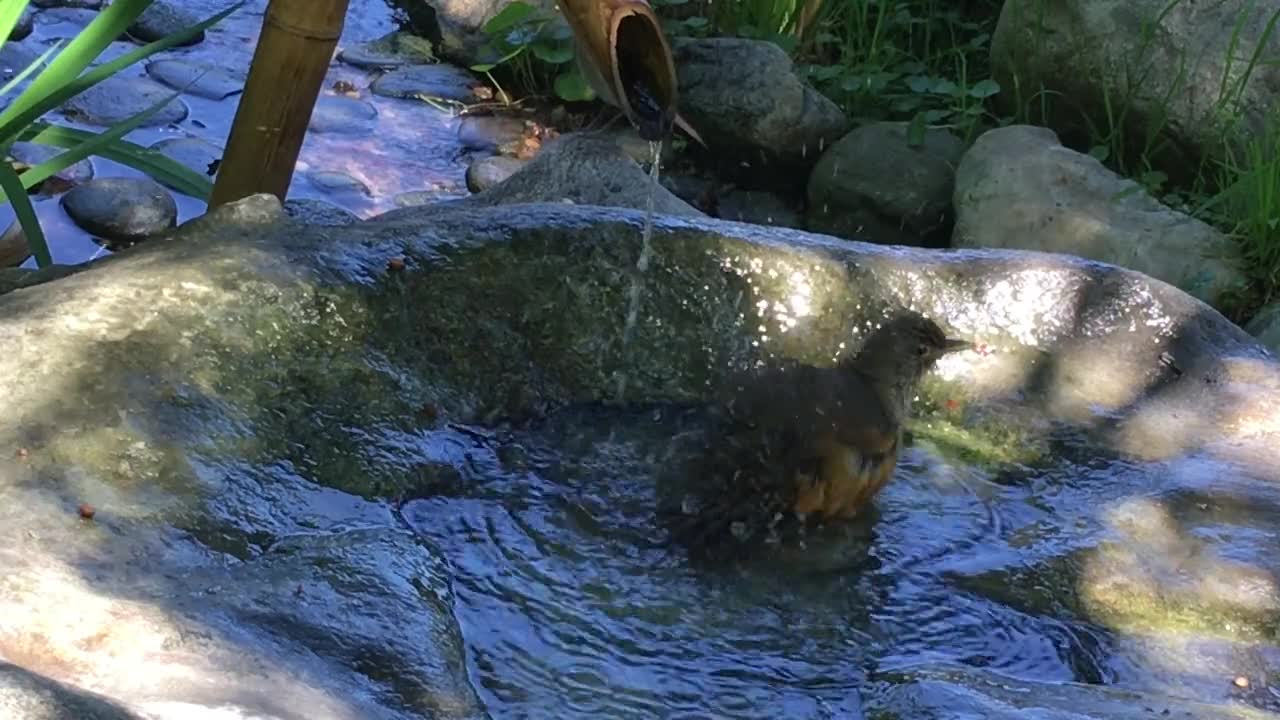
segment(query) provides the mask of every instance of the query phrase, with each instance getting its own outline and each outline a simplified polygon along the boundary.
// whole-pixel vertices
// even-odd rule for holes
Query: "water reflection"
[[[657,483],[677,430],[648,410],[567,410],[534,430],[512,432],[469,450],[478,459],[462,493],[409,503],[404,510],[409,522],[444,548],[455,566],[459,618],[470,649],[475,680],[495,716],[840,718],[862,716],[864,705],[886,690],[875,678],[932,662],[956,662],[1033,680],[1108,683],[1133,664],[1133,657],[1118,657],[1109,631],[1047,607],[1016,607],[955,580],[1026,564],[1038,557],[1058,557],[1100,530],[1094,509],[1149,481],[1125,463],[1071,462],[995,481],[981,470],[953,463],[920,444],[906,451],[898,478],[879,498],[874,527],[830,529],[801,549],[792,546],[736,567],[696,568],[663,545],[652,518]],[[524,463],[503,470],[502,445],[521,447]]]

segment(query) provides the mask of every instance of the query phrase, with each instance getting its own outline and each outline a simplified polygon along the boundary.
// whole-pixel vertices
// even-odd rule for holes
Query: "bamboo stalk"
[[[262,192],[274,194],[283,202],[288,190],[313,109],[342,30],[349,0],[270,0],[244,91],[240,101],[211,197],[210,208]]]

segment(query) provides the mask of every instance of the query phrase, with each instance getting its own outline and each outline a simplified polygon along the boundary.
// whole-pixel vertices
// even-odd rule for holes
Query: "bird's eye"
[[[920,342],[917,347],[917,354],[921,356],[926,356],[929,352],[929,345],[926,343]]]

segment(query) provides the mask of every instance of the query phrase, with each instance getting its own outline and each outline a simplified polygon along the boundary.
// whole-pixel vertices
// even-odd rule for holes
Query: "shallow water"
[[[376,75],[333,60],[319,97],[338,95],[331,87],[338,79],[353,83],[360,92],[360,99],[375,106],[379,112],[366,135],[307,133],[290,189],[289,199],[319,199],[337,205],[365,218],[397,207],[396,195],[422,190],[441,198],[466,196],[465,179],[466,164],[457,137],[457,116],[421,102],[376,96],[367,90]],[[207,31],[205,40],[195,46],[168,50],[122,71],[121,76],[144,77],[146,63],[161,59],[182,59],[211,64],[245,74],[252,60],[267,0],[251,0],[246,6]],[[219,101],[188,95],[180,97],[189,109],[188,118],[172,125],[134,130],[125,139],[146,146],[167,138],[196,137],[224,148],[241,96],[237,94]],[[56,197],[34,198],[56,263],[76,264],[108,253],[64,214]],[[389,6],[382,0],[352,0],[338,49],[371,40],[397,29]],[[21,42],[41,52],[59,39],[66,44],[82,27],[77,20],[92,14],[44,11],[37,13],[33,34]],[[314,171],[344,172],[363,182],[370,192],[333,192],[314,184],[308,175]],[[99,157],[92,157],[96,177],[138,177],[140,172]],[[205,212],[204,202],[174,192],[181,223]],[[225,0],[187,0],[181,4],[204,19],[229,5]],[[133,43],[121,40],[108,47],[99,60],[107,61],[139,47]],[[99,132],[104,128],[75,121],[56,111],[46,118],[67,126]],[[6,225],[14,218],[9,205],[0,206],[0,224]],[[33,258],[22,266],[35,267]]]
[[[462,493],[408,503],[403,510],[409,523],[442,547],[454,565],[459,614],[474,680],[494,717],[637,717],[846,718],[893,707],[883,674],[938,662],[957,663],[1024,680],[1111,684],[1196,697],[1195,678],[1171,673],[1151,650],[1099,625],[1046,607],[1013,607],[962,582],[993,570],[1017,568],[1096,544],[1108,531],[1102,509],[1169,484],[1168,469],[1117,461],[1079,459],[1068,444],[1051,467],[991,473],[949,461],[921,442],[906,450],[897,479],[880,495],[870,523],[822,531],[802,548],[793,545],[736,566],[696,567],[664,545],[652,517],[657,479],[673,450],[674,420],[651,409],[611,410],[569,410],[535,430],[507,433],[469,447]]]

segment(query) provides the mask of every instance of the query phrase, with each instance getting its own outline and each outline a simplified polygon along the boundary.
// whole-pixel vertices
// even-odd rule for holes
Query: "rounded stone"
[[[402,98],[430,98],[463,102],[475,100],[474,87],[479,85],[470,72],[450,65],[433,64],[408,66],[388,73],[380,77],[372,84],[371,89],[374,93],[385,97]]]
[[[435,62],[434,50],[430,41],[408,33],[397,31],[372,41],[345,48],[339,52],[338,59],[344,63],[365,69],[376,70],[393,69],[412,64],[425,64]]]
[[[173,94],[171,90],[147,78],[115,76],[107,79],[70,99],[64,106],[64,111],[75,119],[94,125],[111,126],[127,120]],[[188,114],[187,106],[179,98],[175,98],[146,119],[144,126],[160,126],[182,121]]]
[[[0,46],[0,84],[6,84],[23,71],[39,58],[39,53],[25,44],[18,42],[7,42]],[[30,75],[24,83],[29,82]]]
[[[481,192],[504,181],[525,166],[530,161],[504,156],[493,156],[477,160],[469,166],[466,175],[467,188],[474,193]]]
[[[315,171],[308,173],[308,177],[315,186],[326,191],[338,193],[358,193],[366,195],[370,194],[369,188],[360,180],[347,173],[336,171]]]
[[[183,137],[179,138],[168,138],[154,143],[150,148],[200,174],[212,177],[217,172],[211,172],[210,167],[222,157],[223,151],[220,147],[202,139],[193,137]]]
[[[399,208],[414,207],[435,204],[448,201],[457,198],[458,194],[455,188],[441,188],[433,190],[420,190],[408,191],[397,194],[393,199],[394,204]]]
[[[92,22],[98,15],[98,10],[79,7],[55,7],[41,11],[33,20],[35,24],[50,25],[64,23],[82,28]]]
[[[147,64],[146,73],[155,80],[173,89],[208,99],[219,100],[241,92],[243,88],[243,80],[226,71],[207,64],[177,59],[162,59]]]
[[[340,134],[351,135],[366,134],[372,131],[372,121],[377,118],[378,111],[372,104],[358,99],[342,96],[323,96],[316,101],[308,127],[311,132],[326,134]]]
[[[184,8],[167,0],[154,0],[135,20],[125,31],[130,37],[143,42],[153,42],[187,29],[199,23],[200,19]],[[178,46],[191,46],[203,41],[205,34],[203,30]]]
[[[61,198],[62,207],[77,225],[103,242],[110,250],[129,246],[176,225],[177,207],[174,198],[163,186],[148,178],[128,178],[112,177],[95,179],[73,189]]]
[[[49,160],[65,152],[63,148],[31,142],[15,142],[9,150],[9,154],[13,159],[30,166],[34,166]],[[94,167],[88,159],[83,159],[58,172],[53,176],[77,186],[94,178]]]
[[[32,0],[31,4],[37,7],[44,8],[77,8],[98,9],[103,6],[105,0]]]
[[[503,116],[466,116],[461,121],[458,128],[458,139],[464,148],[475,150],[495,150],[500,147],[520,141],[524,136],[525,128],[524,121],[518,118]]]

